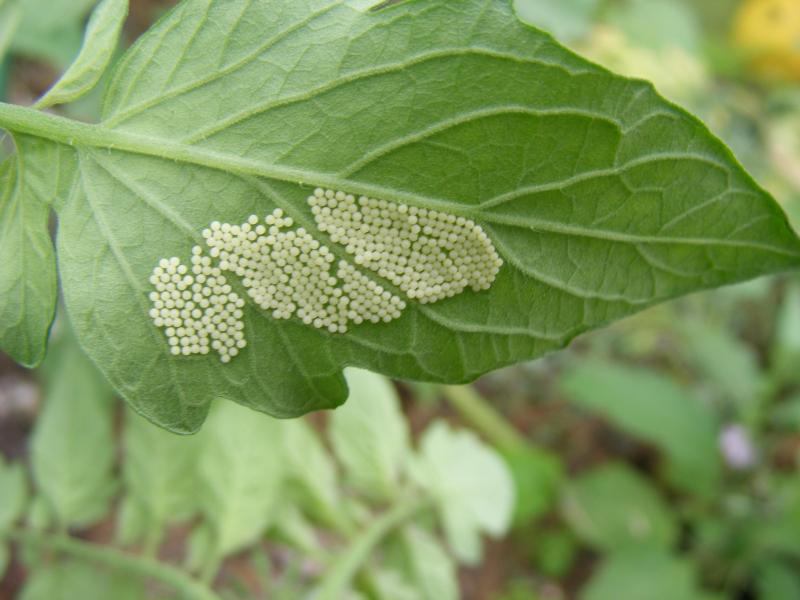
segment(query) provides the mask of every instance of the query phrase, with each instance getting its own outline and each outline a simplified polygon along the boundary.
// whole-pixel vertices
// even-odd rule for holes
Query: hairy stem
[[[347,549],[330,567],[312,595],[313,600],[339,600],[343,597],[354,578],[380,542],[390,533],[428,505],[416,498],[406,498],[401,500],[390,509],[372,522],[370,526],[355,538]]]
[[[486,402],[484,398],[471,386],[442,386],[443,393],[449,402],[461,415],[468,423],[482,434],[501,451],[511,451],[523,448],[528,445],[528,441],[515,429],[508,422],[502,415]]]
[[[92,562],[140,577],[154,580],[168,586],[178,592],[186,600],[221,600],[212,590],[201,584],[182,571],[172,566],[158,562],[150,558],[128,554],[106,546],[100,546],[73,538],[59,535],[54,536],[22,529],[12,529],[7,532],[10,537],[18,542],[42,547],[84,561]]]

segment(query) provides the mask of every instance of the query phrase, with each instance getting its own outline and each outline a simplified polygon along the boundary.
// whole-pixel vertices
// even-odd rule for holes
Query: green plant
[[[51,207],[58,214],[58,268],[66,305],[81,345],[127,402],[149,419],[175,431],[197,431],[216,396],[285,418],[340,404],[348,393],[340,369],[351,364],[398,377],[461,383],[495,368],[558,349],[582,332],[677,295],[796,266],[800,245],[780,209],[700,122],[659,97],[648,84],[617,77],[560,47],[548,36],[517,21],[510,1],[406,2],[373,12],[365,1],[186,0],[145,34],[114,66],[100,124],[83,124],[31,108],[0,104],[0,125],[12,134],[17,152],[2,165],[0,346],[22,364],[35,365],[42,359],[56,298],[56,262],[47,227]],[[175,287],[199,285],[184,302],[213,323],[201,331],[176,315],[174,347],[149,316],[158,286],[148,281],[162,257],[177,274],[195,246],[206,252],[202,231],[216,221],[234,224],[278,210],[288,219],[282,232],[321,246],[351,276],[333,273],[322,307],[353,278],[372,294],[381,315],[392,297],[404,306],[389,322],[366,322],[334,332],[306,325],[284,304],[272,314],[257,307],[271,302],[249,294],[253,277],[221,277],[226,265],[208,248],[213,284],[175,280]],[[496,250],[503,264],[495,274],[484,269],[471,286],[456,284],[451,298],[423,304],[392,281],[391,268],[376,262],[377,275],[352,267],[350,250],[388,235],[388,249],[403,247],[397,230],[339,234],[318,226],[306,201],[316,187],[376,198],[384,219],[413,226],[412,209],[487,237],[486,257]],[[107,0],[98,7],[76,63],[46,96],[43,105],[75,99],[95,85],[116,44],[124,4]],[[222,326],[239,329],[246,347],[226,365],[211,356],[172,355],[171,347],[203,350],[203,335],[229,348]],[[454,268],[430,278],[437,261],[422,261],[419,272],[435,299],[447,282],[466,280],[469,261],[444,245]],[[433,227],[408,243],[423,256],[445,237]],[[307,281],[282,291],[299,304],[317,292]],[[197,309],[206,290],[227,313]],[[293,283],[298,267],[284,274]]]
[[[32,573],[20,597],[29,600],[48,598],[122,598],[173,597],[210,600],[237,596],[237,578],[220,566],[236,555],[264,580],[254,588],[251,581],[241,597],[310,597],[322,600],[364,597],[393,600],[397,582],[407,582],[409,599],[444,600],[457,598],[456,560],[474,563],[482,555],[480,535],[501,536],[509,527],[515,492],[502,458],[471,434],[436,420],[422,433],[418,450],[413,448],[394,388],[384,378],[364,371],[348,370],[351,399],[324,427],[324,436],[306,420],[279,421],[231,403],[216,404],[204,429],[195,436],[174,436],[125,409],[118,445],[109,434],[115,418],[105,382],[77,348],[71,334],[62,327],[45,364],[47,391],[44,409],[33,434],[31,473],[34,484],[32,493],[22,466],[0,463],[0,556],[8,556],[8,544],[17,543]],[[264,536],[310,566],[303,575],[287,570],[275,581],[263,547]],[[110,520],[115,523],[116,539],[102,545],[68,535],[69,529],[85,529]],[[176,525],[190,530],[182,564],[162,552],[164,537]],[[453,456],[459,456],[463,469],[453,469]],[[120,455],[117,475],[114,457]]]

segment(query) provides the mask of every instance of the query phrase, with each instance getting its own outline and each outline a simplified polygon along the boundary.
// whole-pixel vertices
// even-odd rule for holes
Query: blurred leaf
[[[0,581],[2,581],[11,559],[10,547],[1,540],[0,541]]]
[[[680,324],[681,343],[687,359],[705,377],[710,379],[719,391],[734,401],[741,412],[748,413],[758,408],[762,381],[757,362],[752,350],[726,328],[712,325],[695,319]]]
[[[184,563],[184,567],[188,570],[194,572],[198,572],[211,558],[217,554],[215,547],[214,533],[209,525],[205,523],[201,523],[194,527],[188,539]]]
[[[777,404],[772,411],[770,420],[777,428],[792,430],[796,432],[800,430],[800,393],[786,399]]]
[[[787,287],[776,321],[772,353],[772,360],[775,370],[782,378],[786,378],[792,381],[797,381],[798,366],[800,366],[800,285],[794,282]]]
[[[578,549],[578,544],[576,538],[571,532],[564,529],[538,531],[535,536],[535,554],[537,570],[550,577],[563,578],[573,566],[576,553]]]
[[[759,569],[756,579],[756,587],[758,595],[758,600],[781,600],[796,599],[800,598],[800,577],[796,568],[790,567],[785,564],[777,562],[768,562]]]
[[[46,94],[35,105],[40,108],[44,108],[73,101],[82,96],[96,85],[106,70],[116,50],[123,25],[128,12],[128,0],[102,0],[92,14],[86,29],[81,51],[69,68]]]
[[[419,454],[410,461],[409,468],[414,478],[431,496],[440,515],[449,545],[458,559],[466,564],[476,564],[482,556],[481,532],[497,538],[506,532],[510,524],[515,501],[513,481],[507,466],[498,453],[480,441],[476,435],[468,431],[456,431],[443,421],[435,421],[422,435]]]
[[[403,532],[403,538],[413,579],[422,600],[456,600],[460,597],[455,565],[451,558],[441,546],[437,539],[419,527],[409,526]]]
[[[19,0],[23,13],[21,21],[12,42],[12,50],[16,53],[49,61],[56,67],[65,68],[79,51],[82,40],[84,19],[97,0]]]
[[[337,482],[336,467],[329,453],[311,426],[301,419],[282,421],[285,463],[288,479],[300,488],[308,501],[303,503],[303,497],[298,500],[308,511],[328,524],[339,522],[338,512],[340,497]]]
[[[117,512],[116,519],[116,540],[120,543],[126,545],[133,544],[143,539],[151,525],[146,514],[144,508],[140,502],[129,495],[123,497],[120,502]]]
[[[515,485],[516,499],[514,510],[514,523],[518,526],[532,521],[551,509],[555,502],[563,474],[561,463],[557,456],[540,449],[528,446],[513,450],[509,450],[502,453],[510,470]]]
[[[396,492],[401,470],[409,453],[409,437],[407,424],[401,411],[398,396],[390,381],[384,377],[364,370],[349,368],[345,373],[350,392],[347,402],[332,413],[329,434],[335,453],[343,465],[348,478],[358,490],[370,497],[385,499],[392,498]]]
[[[20,595],[20,600],[140,600],[146,597],[142,583],[138,580],[85,563],[75,562],[58,562],[36,569],[28,580]]]
[[[320,554],[321,548],[314,528],[294,504],[282,503],[276,511],[275,526],[277,535],[311,558],[316,558]]]
[[[640,600],[698,600],[702,597],[696,587],[694,575],[690,563],[660,551],[651,549],[639,549],[612,553],[601,565],[580,595],[580,600],[618,600],[622,598]]]
[[[125,413],[123,477],[130,500],[139,505],[144,519],[143,527],[145,531],[159,530],[169,523],[185,520],[193,515],[197,509],[199,484],[197,464],[202,441],[196,436],[182,436],[171,433],[152,424],[130,409]]]
[[[53,522],[54,516],[47,500],[40,495],[35,495],[31,501],[27,512],[25,522],[27,527],[35,531],[42,531],[49,527]]]
[[[518,17],[524,22],[552,33],[557,39],[567,42],[584,36],[591,25],[593,16],[598,4],[598,0],[514,0],[514,9]]]
[[[2,63],[18,26],[21,21],[22,15],[22,11],[17,0],[0,0],[0,63]]]
[[[376,593],[377,600],[423,600],[424,597],[420,595],[408,581],[407,577],[394,570],[388,569],[372,569],[370,581]]]
[[[664,453],[667,463],[666,474],[671,483],[683,490],[711,497],[719,487],[722,471],[718,440],[718,427],[714,414],[699,400],[669,379],[641,368],[631,368],[613,364],[587,361],[580,363],[561,378],[561,386],[566,394],[579,405],[602,416],[625,432],[651,443]]]
[[[683,4],[674,0],[625,0],[612,6],[605,14],[605,20],[612,26],[621,32],[637,46],[659,50],[678,47],[690,53],[697,53],[701,34],[693,13]]]
[[[197,435],[202,445],[199,469],[202,481],[198,496],[203,514],[214,531],[214,551],[220,557],[226,556],[247,546],[259,538],[274,519],[284,474],[280,423],[274,419],[232,402],[221,402],[216,404],[201,432]]]
[[[55,256],[48,226],[50,215],[49,198],[44,198],[32,184],[33,177],[23,180],[20,174],[29,166],[22,161],[22,154],[19,152],[0,163],[0,261],[3,266],[0,270],[0,349],[25,367],[37,367],[44,358],[48,332],[54,315],[57,291]]]
[[[71,335],[67,334],[54,345],[45,366],[46,380],[45,385],[46,395],[43,409],[38,418],[31,439],[31,459],[33,476],[39,490],[60,526],[86,526],[99,520],[108,512],[110,500],[117,487],[113,472],[115,456],[112,425],[113,396],[109,387],[96,368],[80,350]]]
[[[567,485],[563,509],[567,521],[580,538],[599,550],[611,551],[627,547],[670,547],[677,538],[677,525],[669,509],[648,481],[623,464],[609,463],[596,468],[576,478]]]
[[[27,499],[27,487],[24,470],[20,464],[7,464],[0,454],[0,541],[3,536],[3,530],[12,526],[24,513]]]

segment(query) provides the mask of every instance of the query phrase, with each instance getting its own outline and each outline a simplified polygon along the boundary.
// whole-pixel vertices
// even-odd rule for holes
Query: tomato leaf
[[[355,365],[396,377],[452,383],[469,381],[488,371],[560,348],[581,333],[675,296],[797,266],[800,244],[779,207],[743,170],[727,148],[697,120],[659,97],[649,84],[618,77],[562,48],[548,36],[517,21],[510,2],[494,0],[415,1],[372,13],[358,3],[329,0],[184,0],[139,40],[115,66],[100,125],[87,125],[0,103],[0,126],[65,149],[73,186],[54,203],[59,215],[58,255],[65,300],[83,346],[109,380],[137,410],[162,426],[186,432],[198,429],[213,398],[223,397],[284,418],[340,404],[348,395],[341,368]],[[449,298],[422,304],[389,279],[364,267],[362,275],[406,303],[398,319],[351,325],[346,333],[332,333],[261,309],[235,275],[228,282],[237,298],[246,300],[241,321],[247,346],[226,365],[215,355],[173,356],[167,337],[149,316],[152,271],[162,257],[188,262],[193,244],[204,245],[201,232],[214,221],[236,224],[280,210],[339,260],[359,264],[329,233],[319,229],[306,199],[319,186],[475,222],[504,262],[481,291],[468,288]],[[395,230],[388,231],[389,248],[400,243]]]

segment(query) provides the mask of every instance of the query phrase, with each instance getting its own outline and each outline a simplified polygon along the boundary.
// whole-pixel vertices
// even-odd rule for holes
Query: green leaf
[[[13,36],[22,18],[22,11],[18,3],[14,0],[0,0],[0,62],[4,59],[7,51],[12,41]]]
[[[619,600],[621,591],[624,590],[624,597],[639,600],[700,600],[701,596],[696,587],[695,580],[690,563],[656,550],[632,550],[611,554],[594,575],[580,596],[580,600]]]
[[[526,446],[521,448],[504,451],[503,455],[513,477],[516,493],[516,501],[514,511],[514,523],[519,525],[531,522],[551,509],[556,499],[563,478],[562,465],[557,456],[541,449],[530,446]]]
[[[455,564],[436,539],[424,530],[417,527],[409,526],[403,530],[403,539],[408,557],[411,572],[417,588],[421,594],[421,600],[456,600],[460,597]]]
[[[85,94],[97,84],[106,70],[115,52],[123,25],[128,12],[128,0],[103,0],[95,9],[88,23],[81,51],[69,68],[46,94],[35,105],[40,108],[44,108],[73,101]]]
[[[339,512],[340,500],[336,468],[331,456],[311,426],[303,420],[297,419],[281,423],[284,446],[285,465],[288,480],[301,491],[299,501],[310,513],[331,525],[340,522]]]
[[[156,426],[129,410],[125,416],[123,477],[129,498],[143,510],[146,531],[160,531],[168,524],[188,519],[196,512],[198,500],[198,474],[197,463],[201,446],[199,436],[177,436]]]
[[[358,369],[347,369],[347,380],[350,390],[349,402],[331,414],[329,435],[335,452],[345,469],[345,473],[356,489],[369,496],[385,499],[395,497],[400,474],[409,453],[409,436],[408,427],[400,408],[399,399],[390,381],[378,375]]]
[[[662,499],[646,480],[623,464],[610,463],[599,467],[571,481],[566,490],[563,510],[568,523],[583,540],[597,549],[609,551],[627,547],[654,547],[665,548],[672,545],[677,535],[677,526],[672,515]]]
[[[142,540],[147,533],[151,524],[149,517],[146,513],[146,510],[138,499],[129,495],[123,497],[120,502],[117,512],[115,538],[119,543],[126,545],[134,544]]]
[[[13,525],[15,521],[21,517],[25,510],[27,498],[27,486],[25,478],[25,472],[20,464],[7,465],[0,454],[0,541],[3,536],[3,530]],[[0,569],[0,580],[2,573],[2,569]]]
[[[385,569],[374,569],[371,574],[370,580],[371,586],[374,590],[377,600],[424,600],[409,582],[406,576],[395,570]],[[348,600],[356,600],[362,596],[357,595],[353,597],[348,597]]]
[[[53,350],[47,361],[46,395],[43,409],[36,422],[31,441],[31,461],[34,480],[51,513],[61,527],[90,525],[106,515],[112,495],[117,489],[113,471],[115,456],[112,415],[113,404],[111,391],[97,370],[67,336]]]
[[[21,21],[12,42],[12,52],[46,60],[58,67],[66,67],[78,51],[81,45],[84,18],[98,0],[18,0],[23,11]]]
[[[780,562],[768,562],[761,566],[756,577],[756,586],[759,600],[782,600],[800,597],[800,579],[795,568]]]
[[[671,380],[650,371],[602,362],[587,361],[578,364],[561,378],[561,388],[577,404],[604,417],[620,429],[654,445],[664,453],[667,463],[666,475],[671,483],[683,490],[710,497],[718,490],[722,474],[722,466],[718,443],[718,426],[714,413],[697,398]]]
[[[108,571],[86,563],[69,561],[51,564],[35,570],[20,594],[20,600],[110,600],[141,600],[146,597],[144,588],[139,580],[129,578],[119,573]]]
[[[396,377],[462,383],[493,369],[559,349],[582,332],[675,296],[797,266],[800,246],[782,211],[699,121],[660,98],[648,84],[620,78],[564,50],[548,36],[517,21],[509,0],[419,0],[376,12],[360,11],[353,3],[330,0],[185,0],[139,40],[116,65],[100,125],[87,125],[0,103],[0,126],[69,147],[74,185],[59,205],[59,262],[66,303],[86,351],[136,410],[164,426],[184,432],[197,430],[212,399],[220,396],[284,418],[340,404],[348,394],[340,369],[352,365]],[[409,298],[401,317],[388,322],[353,325],[346,334],[317,329],[294,319],[277,319],[248,301],[243,314],[247,347],[227,365],[214,356],[171,356],[166,337],[149,318],[149,276],[161,257],[187,258],[212,220],[241,224],[250,214],[265,215],[279,207],[342,261],[351,256],[316,225],[305,200],[317,185],[468,218],[479,224],[505,262],[490,288],[423,305]],[[243,283],[232,276],[233,291],[248,299]],[[404,293],[366,271],[399,298]]]
[[[484,533],[494,537],[502,536],[509,527],[514,505],[514,492],[513,481],[504,460],[492,449],[480,441],[471,431],[455,431],[442,421],[436,421],[422,434],[419,455],[413,458],[410,465],[412,475],[431,497],[440,516],[449,545],[458,559],[466,564],[475,564],[480,560],[482,552],[480,535]]]
[[[31,158],[21,150],[0,164],[0,261],[3,265],[0,275],[0,348],[18,362],[28,367],[37,366],[44,358],[48,331],[54,316],[57,288],[55,258],[48,226],[50,212],[48,202],[31,187],[33,178],[19,176],[27,170],[27,158],[34,160],[45,157],[35,152]],[[24,142],[17,141],[23,148]]]
[[[747,414],[758,408],[762,381],[757,360],[752,350],[739,339],[727,328],[720,326],[712,326],[697,319],[684,324],[679,329],[687,357],[693,364],[715,387],[724,397],[733,401],[740,412]]]
[[[771,358],[776,372],[783,378],[793,381],[797,381],[797,366],[800,362],[800,285],[793,281],[787,289],[776,320],[775,332]]]
[[[518,17],[524,22],[551,32],[557,38],[564,41],[576,40],[588,32],[599,0],[514,0],[513,5]]]
[[[11,557],[10,547],[1,540],[0,541],[0,580],[2,580],[8,567]]]
[[[701,35],[695,16],[690,8],[683,2],[671,0],[627,0],[611,7],[605,15],[607,22],[616,29],[623,32],[637,46],[658,49],[681,48],[689,52],[697,52]]]
[[[260,415],[244,407],[229,403],[221,403],[216,406],[198,437],[202,445],[199,469],[202,482],[198,496],[204,516],[214,531],[213,552],[220,558],[246,547],[259,538],[274,519],[284,474],[280,423],[269,417]]]

